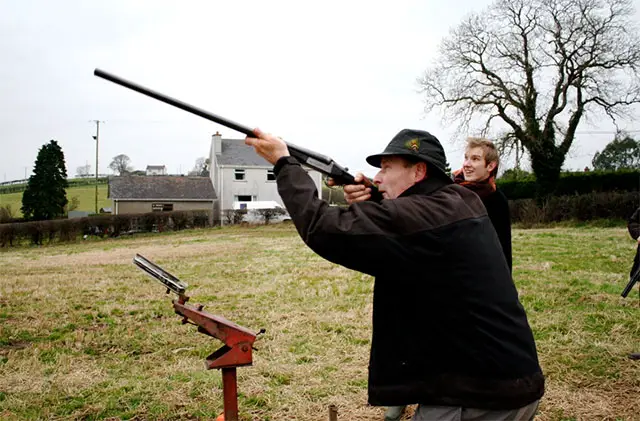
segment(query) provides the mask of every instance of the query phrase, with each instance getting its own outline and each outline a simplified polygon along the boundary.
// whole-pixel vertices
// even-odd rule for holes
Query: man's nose
[[[378,172],[373,179],[373,182],[376,184],[380,184],[382,182],[382,178],[380,174],[380,172]]]

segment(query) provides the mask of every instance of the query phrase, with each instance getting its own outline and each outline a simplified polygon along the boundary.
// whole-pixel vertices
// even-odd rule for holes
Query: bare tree
[[[616,117],[628,117],[632,105],[640,102],[640,43],[631,0],[498,0],[484,12],[467,18],[441,43],[438,61],[418,80],[425,98],[425,111],[441,108],[445,120],[454,120],[459,131],[469,132],[471,128],[480,129],[485,136],[493,130],[507,130],[528,152],[542,195],[550,194],[554,189],[566,156],[573,142],[578,124],[590,113],[604,112],[616,125]]]
[[[187,173],[189,174],[187,175],[194,176],[209,176],[209,158],[205,159],[204,157],[200,157],[196,159],[196,162],[193,169]]]
[[[507,170],[502,164],[505,160],[505,158],[515,155],[514,166],[515,170],[521,170],[522,162],[525,158],[527,152],[521,142],[515,137],[514,133],[510,131],[506,131],[501,133],[495,137],[494,143],[497,149],[500,159],[501,164],[500,166],[503,170]]]
[[[92,175],[91,169],[91,165],[87,164],[87,165],[77,167],[76,171],[76,175],[80,177],[87,177],[91,175]]]
[[[123,154],[119,154],[113,158],[111,162],[108,167],[120,175],[124,175],[132,171],[133,167],[130,164],[131,160],[127,155]]]

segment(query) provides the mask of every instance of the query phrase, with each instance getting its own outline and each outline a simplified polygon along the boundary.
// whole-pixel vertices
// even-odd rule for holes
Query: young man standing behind
[[[496,187],[495,180],[498,171],[499,161],[498,153],[493,142],[486,139],[472,137],[467,140],[467,146],[465,151],[463,167],[453,173],[455,183],[469,188],[479,196],[487,210],[488,215],[496,231],[510,270],[512,269],[511,225],[508,201],[505,195]]]

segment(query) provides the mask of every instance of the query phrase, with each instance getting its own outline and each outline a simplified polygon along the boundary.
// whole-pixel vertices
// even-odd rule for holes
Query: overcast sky
[[[297,144],[330,156],[353,171],[376,172],[364,162],[364,156],[381,151],[395,133],[404,127],[428,130],[442,141],[453,169],[462,164],[462,140],[452,138],[454,128],[441,126],[439,115],[425,115],[416,80],[434,59],[440,41],[467,13],[484,9],[491,2],[484,0],[414,1],[244,1],[240,2],[220,1],[23,1],[0,0],[0,181],[29,177],[39,148],[53,138],[62,145],[70,177],[81,164],[95,166],[95,119],[100,120],[99,171],[104,174],[114,155],[128,154],[135,169],[145,169],[147,165],[166,165],[169,173],[187,172],[199,157],[208,156],[211,135],[219,130],[225,138],[244,138],[238,133],[93,76],[97,67],[249,126],[257,126]],[[580,135],[564,167],[581,170],[612,138],[613,126],[603,119],[601,124],[581,125]],[[628,130],[640,130],[640,123],[625,122],[621,125]]]

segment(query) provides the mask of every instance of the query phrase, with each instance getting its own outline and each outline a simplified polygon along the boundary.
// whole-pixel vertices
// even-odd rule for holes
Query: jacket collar
[[[410,187],[398,196],[403,197],[418,194],[428,195],[441,188],[454,182],[450,180],[446,180],[442,177],[435,176],[426,178]]]

